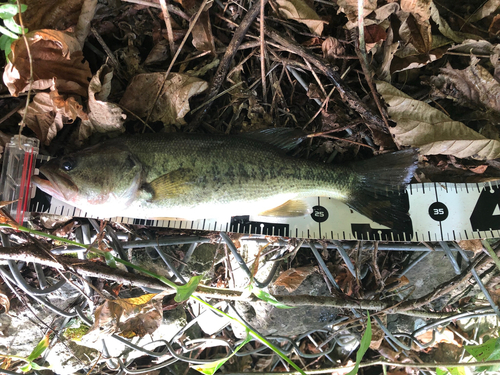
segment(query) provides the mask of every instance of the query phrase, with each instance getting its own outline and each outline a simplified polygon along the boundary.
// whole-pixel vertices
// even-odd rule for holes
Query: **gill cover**
[[[98,205],[120,205],[116,208],[122,209],[129,205],[136,195],[142,182],[143,168],[140,162],[126,147],[114,145],[107,145],[103,144],[50,161],[41,167],[40,170],[49,182],[44,182],[39,179],[34,180],[42,190],[76,206],[87,204]]]

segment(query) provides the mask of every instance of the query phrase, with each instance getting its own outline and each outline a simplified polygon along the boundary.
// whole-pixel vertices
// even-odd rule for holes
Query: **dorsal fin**
[[[253,140],[271,145],[281,149],[285,151],[290,151],[303,141],[307,137],[306,133],[299,129],[287,128],[271,128],[257,131],[253,131],[240,134],[237,136]]]

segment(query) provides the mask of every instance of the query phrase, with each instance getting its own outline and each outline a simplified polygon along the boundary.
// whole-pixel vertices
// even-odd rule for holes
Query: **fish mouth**
[[[60,172],[59,167],[49,162],[48,163],[40,167],[40,171],[43,175],[34,176],[32,180],[41,190],[54,197],[62,201],[70,203],[75,199],[78,192],[78,188],[72,181],[70,177]],[[44,175],[47,178],[43,178]]]

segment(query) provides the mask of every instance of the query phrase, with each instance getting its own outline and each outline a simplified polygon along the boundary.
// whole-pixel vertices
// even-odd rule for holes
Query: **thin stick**
[[[192,124],[188,127],[191,129],[195,128],[201,124],[203,118],[208,111],[214,98],[218,93],[226,77],[234,57],[248,30],[255,19],[260,12],[260,2],[267,3],[267,0],[261,0],[256,2],[248,12],[240,24],[227,48],[225,53],[214,76],[210,89],[206,96],[204,109],[194,118]]]
[[[174,41],[173,32],[170,15],[167,5],[165,0],[160,0],[160,3],[162,11],[166,26],[169,45],[170,51],[170,56],[173,56],[175,52],[175,48]]]
[[[379,97],[374,85],[372,73],[369,65],[366,50],[366,46],[364,32],[364,0],[358,0],[358,21],[359,39],[358,48],[355,48],[357,54],[366,79],[374,100],[377,106],[380,115],[384,123],[387,130],[386,133],[390,127],[379,99]]]
[[[170,74],[171,70],[183,47],[192,31],[202,12],[204,11],[205,7],[209,1],[211,2],[214,0],[204,0],[194,18],[190,21],[190,25],[187,32],[182,41],[178,49],[173,57],[167,70],[164,75],[164,80],[155,97],[154,103],[153,103],[146,119],[146,123],[147,123],[152,112],[155,107],[157,102],[164,87],[169,74]]]
[[[315,120],[315,119],[327,104],[329,101],[331,96],[335,90],[336,88],[334,87],[326,97],[318,110],[303,127],[303,129],[304,129]],[[310,136],[311,135],[307,136],[310,137]],[[319,134],[322,135],[324,134]]]
[[[368,126],[376,128],[385,133],[388,133],[388,129],[380,117],[373,113],[367,105],[361,101],[356,93],[350,88],[343,83],[339,73],[333,68],[329,66],[321,59],[313,55],[303,47],[297,43],[283,36],[275,30],[267,26],[266,29],[266,35],[282,46],[294,53],[306,59],[320,70],[323,74],[327,76],[337,89],[342,99],[346,104],[360,115],[366,122]]]
[[[264,16],[265,2],[261,0],[260,5],[260,48],[261,54],[260,58],[261,74],[262,86],[263,98],[263,102],[266,103],[267,90],[266,79],[265,69],[266,69],[265,61],[266,57],[265,34],[264,23]]]
[[[167,4],[167,7],[170,13],[176,14],[187,21],[190,21],[191,17],[190,17],[184,12],[180,9],[170,4]],[[136,4],[143,5],[156,8],[161,9],[161,5],[159,4],[148,1],[142,0],[124,0],[122,1]]]
[[[327,138],[344,141],[347,142],[372,149],[376,149],[374,147],[358,142],[349,139],[328,135],[321,135],[322,137]]]
[[[21,29],[22,34],[22,38],[26,48],[28,57],[30,73],[29,81],[29,85],[25,107],[23,113],[21,123],[18,125],[20,126],[19,131],[19,136],[21,136],[22,131],[25,124],[25,120],[27,116],[28,108],[29,106],[33,83],[33,60],[30,48],[26,35],[23,21],[21,8],[21,4],[19,0],[17,0],[18,14],[19,22]]]

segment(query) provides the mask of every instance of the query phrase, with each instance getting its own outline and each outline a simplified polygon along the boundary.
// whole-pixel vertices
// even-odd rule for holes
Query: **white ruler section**
[[[117,222],[170,228],[233,232],[316,239],[410,241],[414,242],[427,241],[458,240],[500,237],[500,192],[499,181],[485,183],[471,184],[431,183],[411,184],[400,198],[408,204],[411,222],[405,230],[394,231],[370,220],[335,199],[315,197],[308,198],[309,205],[314,208],[311,215],[289,218],[279,218],[250,215],[233,217],[209,218],[194,221],[174,220],[150,220],[139,218],[107,218]],[[95,217],[63,203],[37,189],[31,201],[31,211],[78,217]]]

